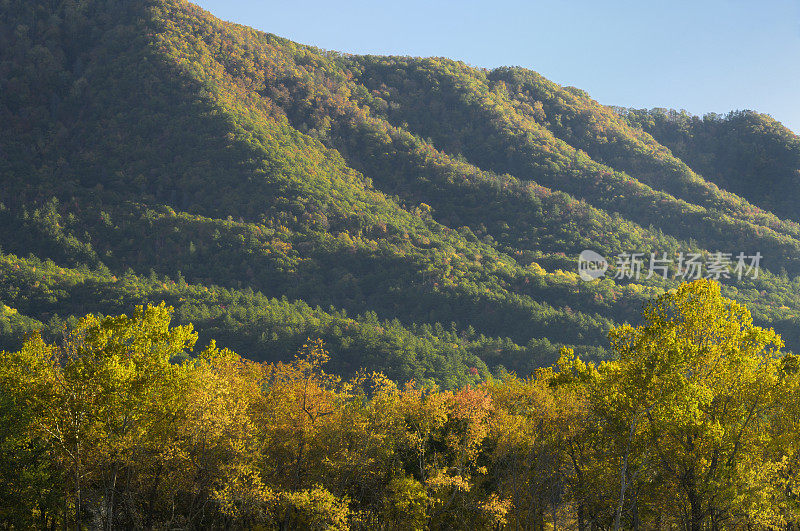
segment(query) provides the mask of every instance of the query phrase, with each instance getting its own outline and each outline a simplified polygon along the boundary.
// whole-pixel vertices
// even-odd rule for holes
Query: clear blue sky
[[[516,65],[530,68],[561,84],[580,87],[601,103],[640,108],[663,107],[681,109],[700,115],[710,112],[724,113],[735,109],[751,109],[769,114],[800,134],[800,0],[542,0],[489,2],[420,0],[387,1],[199,0],[197,4],[223,19],[241,23],[306,44],[343,52],[421,56],[444,56],[465,61],[471,65],[490,68],[503,65]]]

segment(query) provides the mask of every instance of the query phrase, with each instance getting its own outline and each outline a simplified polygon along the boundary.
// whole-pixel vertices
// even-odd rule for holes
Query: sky
[[[800,135],[800,0],[544,0],[479,2],[470,0],[339,1],[194,0],[217,17],[325,49],[349,53],[450,57],[478,67],[519,66],[529,68],[560,84],[580,87],[602,104],[639,108],[663,107],[686,110],[697,115],[750,109],[769,114]]]

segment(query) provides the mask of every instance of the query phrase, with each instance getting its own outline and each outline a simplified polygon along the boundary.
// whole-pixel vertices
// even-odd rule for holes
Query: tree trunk
[[[155,505],[163,467],[163,463],[159,462],[158,468],[149,494],[148,509],[144,524],[145,529],[149,529],[152,525],[155,509]]]
[[[115,465],[112,479],[111,483],[111,487],[107,497],[108,498],[107,505],[106,515],[107,519],[107,529],[110,531],[113,529],[113,520],[115,497],[116,483],[118,472],[117,466]]]
[[[75,517],[76,529],[81,529],[81,498],[80,475],[80,467],[79,446],[76,441],[75,450],[75,462],[76,460],[74,477],[75,485]]]
[[[690,503],[691,515],[690,527],[691,531],[701,531],[702,523],[703,518],[701,504],[696,491],[693,485],[689,492],[688,498]]]
[[[538,503],[535,511],[534,524],[533,528],[536,530],[544,531],[545,527],[544,503],[543,496],[540,495],[539,498],[539,503]]]

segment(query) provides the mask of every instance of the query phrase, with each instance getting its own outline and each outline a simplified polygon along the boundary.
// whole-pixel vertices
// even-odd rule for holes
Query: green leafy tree
[[[773,331],[754,326],[748,309],[721,296],[718,283],[701,279],[659,297],[644,311],[644,324],[638,327],[624,325],[611,332],[612,348],[619,358],[600,367],[602,383],[597,399],[611,425],[616,427],[616,444],[620,450],[620,512],[623,506],[625,489],[637,491],[641,497],[673,498],[674,510],[690,529],[701,529],[708,521],[713,528],[742,519],[766,525],[774,515],[758,501],[781,487],[773,479],[782,462],[770,452],[770,417],[778,408],[782,339]]]

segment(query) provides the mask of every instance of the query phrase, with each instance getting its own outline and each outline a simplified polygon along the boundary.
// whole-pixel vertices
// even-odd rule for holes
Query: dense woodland
[[[800,425],[800,363],[795,355],[782,353],[783,342],[774,331],[754,326],[748,309],[721,295],[718,283],[701,279],[657,298],[644,310],[642,326],[620,325],[609,334],[615,360],[590,364],[564,348],[555,367],[542,368],[526,379],[508,374],[450,390],[397,383],[376,372],[360,372],[345,380],[326,371],[329,354],[321,340],[308,339],[292,362],[256,363],[212,343],[192,353],[198,337],[191,325],[170,326],[173,310],[165,305],[138,307],[130,316],[84,317],[51,344],[34,334],[19,351],[0,353],[0,525],[17,530],[30,527],[334,529],[790,529],[800,523]]]
[[[747,308],[756,326],[779,333],[786,353],[800,351],[800,210],[792,201],[800,190],[800,138],[770,117],[750,110],[700,117],[665,109],[639,110],[602,106],[578,88],[562,87],[525,68],[482,69],[444,58],[362,56],[326,51],[221,20],[183,0],[0,0],[0,349],[4,350],[1,447],[13,448],[1,474],[21,509],[0,514],[7,525],[101,524],[139,527],[224,525],[437,527],[468,526],[655,526],[733,526],[795,521],[791,419],[754,409],[746,417],[771,434],[744,450],[721,419],[707,421],[720,449],[755,461],[720,463],[689,492],[681,471],[659,468],[669,456],[648,454],[646,441],[669,434],[678,449],[689,409],[660,420],[630,409],[648,403],[651,383],[631,383],[625,399],[607,394],[637,369],[622,335],[652,321],[646,305],[687,289],[674,266],[667,278],[617,278],[614,257],[623,253],[763,255],[758,276],[722,278],[711,289]],[[79,398],[38,393],[59,380],[63,394],[97,376],[111,393],[90,398],[93,415],[118,414],[134,404],[100,405],[126,385],[139,386],[141,425],[85,419],[86,459],[67,447],[42,408]],[[91,356],[124,337],[162,345],[139,360]],[[577,258],[591,248],[612,262],[606,277],[587,283],[578,276]],[[783,354],[769,352],[766,382],[794,385]],[[296,399],[302,382],[311,382],[321,410],[304,411]],[[784,497],[773,514],[758,495]],[[6,481],[25,469],[24,490]],[[42,377],[29,385],[17,379],[27,370]],[[225,402],[226,388],[242,394],[241,402]],[[726,481],[720,500],[703,498]],[[284,449],[262,446],[288,436]],[[168,313],[180,342],[166,331]],[[408,420],[415,410],[431,418]]]
[[[612,279],[618,253],[763,253],[759,278],[721,279],[723,294],[748,305],[757,323],[779,330],[791,351],[800,345],[800,228],[797,211],[788,207],[800,169],[798,137],[767,116],[749,112],[700,119],[671,111],[633,111],[600,106],[580,90],[559,86],[524,68],[478,69],[443,58],[353,56],[320,50],[220,20],[181,0],[4,1],[0,16],[0,222],[0,299],[6,309],[0,317],[0,346],[16,350],[31,330],[53,341],[63,326],[88,313],[125,313],[138,304],[169,302],[179,323],[193,322],[203,342],[213,338],[257,361],[284,361],[309,337],[322,338],[332,353],[331,370],[348,375],[365,366],[399,381],[413,380],[450,388],[509,371],[524,375],[555,362],[563,345],[592,361],[608,358],[607,333],[621,322],[637,323],[643,304],[680,283],[674,278]],[[576,257],[584,249],[594,249],[613,263],[605,279],[587,284],[577,277]]]

